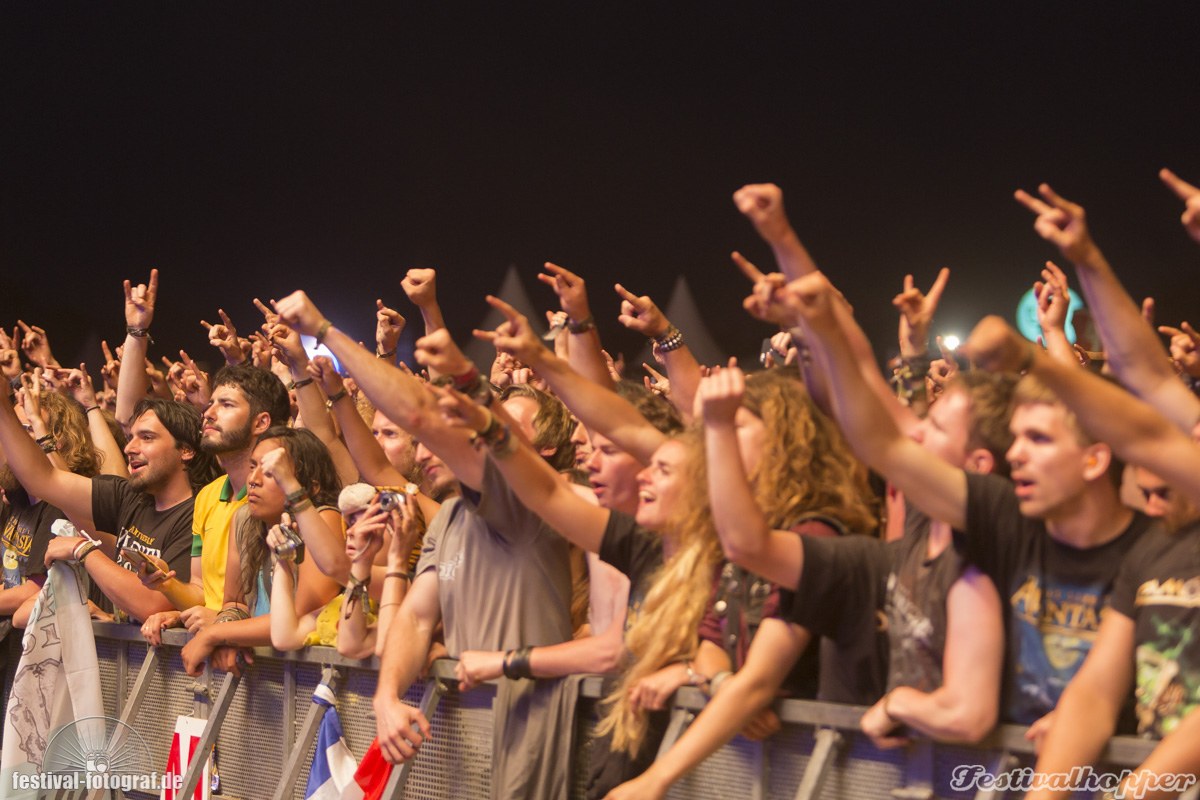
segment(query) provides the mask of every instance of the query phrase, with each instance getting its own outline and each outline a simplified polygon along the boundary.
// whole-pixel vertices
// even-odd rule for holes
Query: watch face
[[[1035,341],[1043,335],[1037,317],[1037,300],[1032,288],[1024,293],[1018,303],[1015,315],[1016,324],[1019,331],[1024,337],[1031,341]],[[1083,301],[1075,292],[1068,290],[1069,300],[1065,331],[1068,341],[1076,343],[1076,333],[1073,326],[1073,319],[1076,311],[1083,308]]]

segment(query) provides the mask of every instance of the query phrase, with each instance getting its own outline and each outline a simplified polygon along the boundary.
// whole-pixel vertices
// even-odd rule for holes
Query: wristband
[[[502,671],[505,677],[511,679],[533,679],[530,662],[532,649],[530,645],[519,649],[506,652],[503,660]]]
[[[89,414],[95,410],[100,410],[100,405],[93,405],[85,408],[85,415]]]
[[[585,333],[596,328],[596,326],[593,315],[589,314],[586,318],[577,322],[569,318],[566,325],[568,331],[572,334],[577,335]]]
[[[710,697],[715,695],[723,683],[732,676],[733,672],[726,670],[722,670],[712,677],[709,682],[707,692]]]
[[[402,579],[411,582],[412,577],[409,573],[403,572],[393,571],[395,572],[389,572],[385,574],[385,579],[396,578]]]
[[[80,563],[93,551],[99,546],[96,543],[86,539],[76,545],[72,552],[72,560],[76,563]]]
[[[232,606],[222,610],[215,618],[214,623],[222,623],[242,620],[251,618],[248,611],[238,606]]]
[[[667,331],[660,336],[652,338],[660,353],[667,353],[678,349],[683,346],[684,342],[683,333],[673,324],[668,327]]]
[[[394,349],[390,351],[380,353],[377,348],[376,357],[380,359],[389,359],[394,358],[396,354],[396,350]]]
[[[327,399],[326,406],[328,410],[337,402],[345,397],[349,394],[347,389],[343,388]]]
[[[127,326],[127,335],[136,338],[147,339],[150,344],[154,344],[154,341],[150,334],[149,329]]]
[[[298,389],[311,384],[315,381],[311,376],[297,381],[293,381],[288,388],[291,389]]]
[[[314,338],[319,343],[323,343],[323,340],[332,326],[332,324],[328,319],[324,319],[318,328]]]

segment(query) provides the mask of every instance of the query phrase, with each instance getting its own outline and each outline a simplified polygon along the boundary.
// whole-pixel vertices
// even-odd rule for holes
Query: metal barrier
[[[189,638],[183,630],[164,631],[164,647],[148,648],[135,626],[94,623],[106,712],[131,725],[146,741],[156,762],[164,765],[177,715],[208,718],[202,746],[217,745],[223,798],[302,798],[321,712],[311,701],[312,690],[323,680],[337,690],[337,706],[348,746],[360,758],[375,735],[371,704],[378,662],[345,659],[332,648],[315,647],[291,654],[260,648],[243,678],[207,674],[195,681],[183,672],[178,650]],[[977,747],[945,746],[921,740],[905,750],[879,751],[857,729],[862,707],[787,700],[776,705],[784,730],[762,743],[736,738],[676,785],[668,796],[675,799],[744,797],[765,800],[809,800],[813,798],[899,798],[998,798],[1003,792],[957,791],[950,784],[956,765],[983,765],[992,771],[1032,765],[1032,747],[1018,727],[1003,726]],[[415,760],[393,774],[387,797],[466,799],[488,797],[492,731],[491,706],[496,688],[487,685],[465,694],[457,693],[452,661],[438,661],[427,684],[414,686],[404,699],[424,709],[434,732]],[[599,676],[583,680],[571,798],[583,797],[587,746],[601,684]],[[675,696],[671,723],[660,753],[669,748],[707,701],[697,689],[685,688]],[[1132,767],[1142,762],[1154,743],[1120,736],[1110,742],[1103,759],[1110,768]],[[199,777],[202,760],[197,759],[185,777],[185,792]]]

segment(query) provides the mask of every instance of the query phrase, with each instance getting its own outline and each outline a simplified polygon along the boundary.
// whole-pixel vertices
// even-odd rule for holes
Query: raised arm
[[[709,495],[714,521],[726,558],[772,582],[793,590],[797,587],[803,564],[803,546],[800,535],[785,531],[772,530],[754,497],[741,457],[737,439],[737,417],[744,391],[744,374],[735,366],[715,372],[701,381],[697,401],[704,421]]]
[[[647,337],[651,342],[655,357],[660,360],[666,370],[671,386],[670,400],[685,421],[690,421],[694,408],[694,398],[701,376],[701,367],[685,342],[683,333],[672,324],[649,296],[638,296],[616,283],[615,290],[622,299],[621,310],[618,320],[624,326]]]
[[[531,329],[527,319],[505,302],[489,296],[487,301],[508,318],[495,332],[476,331],[476,336],[491,340],[499,351],[507,352],[531,367],[543,378],[558,397],[588,429],[598,431],[643,463],[647,463],[666,437],[645,419],[634,406],[613,392],[600,386],[581,375],[543,346]]]
[[[449,418],[471,431],[485,444],[492,459],[519,500],[565,538],[588,552],[598,552],[611,512],[586,500],[515,432],[493,412],[473,403],[460,393],[444,390],[439,401]]]
[[[298,291],[277,302],[276,307],[286,323],[300,332],[315,337],[329,348],[353,377],[371,402],[389,418],[414,435],[445,462],[463,484],[477,488],[482,480],[482,455],[473,449],[463,433],[446,425],[437,410],[436,403],[421,382],[411,375],[375,357],[325,318],[303,291]]]
[[[149,331],[153,318],[158,288],[158,269],[151,269],[148,284],[132,285],[128,279],[123,284],[125,300],[124,308],[127,332],[121,357],[117,386],[117,408],[115,416],[123,427],[128,428],[135,405],[145,397],[149,388],[149,380],[144,367],[150,339]]]
[[[967,346],[972,358],[982,367],[1000,371],[1027,371],[1040,379],[1074,412],[1080,423],[1093,439],[1107,443],[1120,459],[1150,470],[1200,504],[1200,448],[1181,430],[1143,400],[1091,373],[1051,359],[1009,327],[1002,319],[992,316],[981,321],[972,333]]]
[[[96,531],[92,513],[92,488],[91,479],[55,468],[41,449],[26,432],[15,412],[12,402],[12,389],[6,380],[0,386],[0,447],[14,474],[28,493],[62,509],[76,525],[90,532]]]
[[[879,398],[866,384],[856,358],[835,313],[835,290],[819,272],[789,283],[787,292],[798,313],[814,355],[826,368],[838,422],[858,457],[885,477],[904,493],[906,498],[930,516],[960,529],[965,525],[967,485],[964,473],[923,448],[901,432]]]
[[[1018,189],[1015,198],[1036,215],[1034,227],[1038,234],[1058,247],[1063,256],[1073,264],[1102,341],[1109,366],[1121,382],[1185,430],[1189,430],[1200,415],[1200,400],[1181,383],[1173,371],[1162,343],[1120,281],[1091,236],[1087,226],[1085,209],[1059,196],[1046,184],[1040,184],[1040,199]]]
[[[561,308],[567,315],[567,330],[570,336],[567,360],[573,369],[599,385],[611,389],[615,386],[602,352],[599,333],[589,304],[585,281],[578,275],[556,264],[545,262],[543,272],[538,275],[538,279],[552,288],[558,296]]]
[[[128,477],[128,469],[124,454],[115,439],[97,400],[91,378],[87,372],[86,365],[81,363],[79,369],[67,370],[56,370],[54,376],[56,389],[72,396],[84,409],[92,442],[101,457],[100,473]]]

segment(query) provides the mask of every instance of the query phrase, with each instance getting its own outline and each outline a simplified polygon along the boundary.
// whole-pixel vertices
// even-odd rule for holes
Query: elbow
[[[604,637],[606,640],[604,646],[598,651],[595,666],[596,671],[600,673],[609,673],[617,671],[621,665],[624,653],[624,647],[623,640],[618,637]]]
[[[368,659],[375,653],[375,649],[367,642],[360,640],[355,640],[348,636],[339,636],[336,643],[336,648],[339,654],[346,658],[357,659]]]
[[[981,742],[996,725],[998,712],[996,703],[972,703],[963,703],[953,711],[949,718],[942,738],[951,742],[973,744]]]

